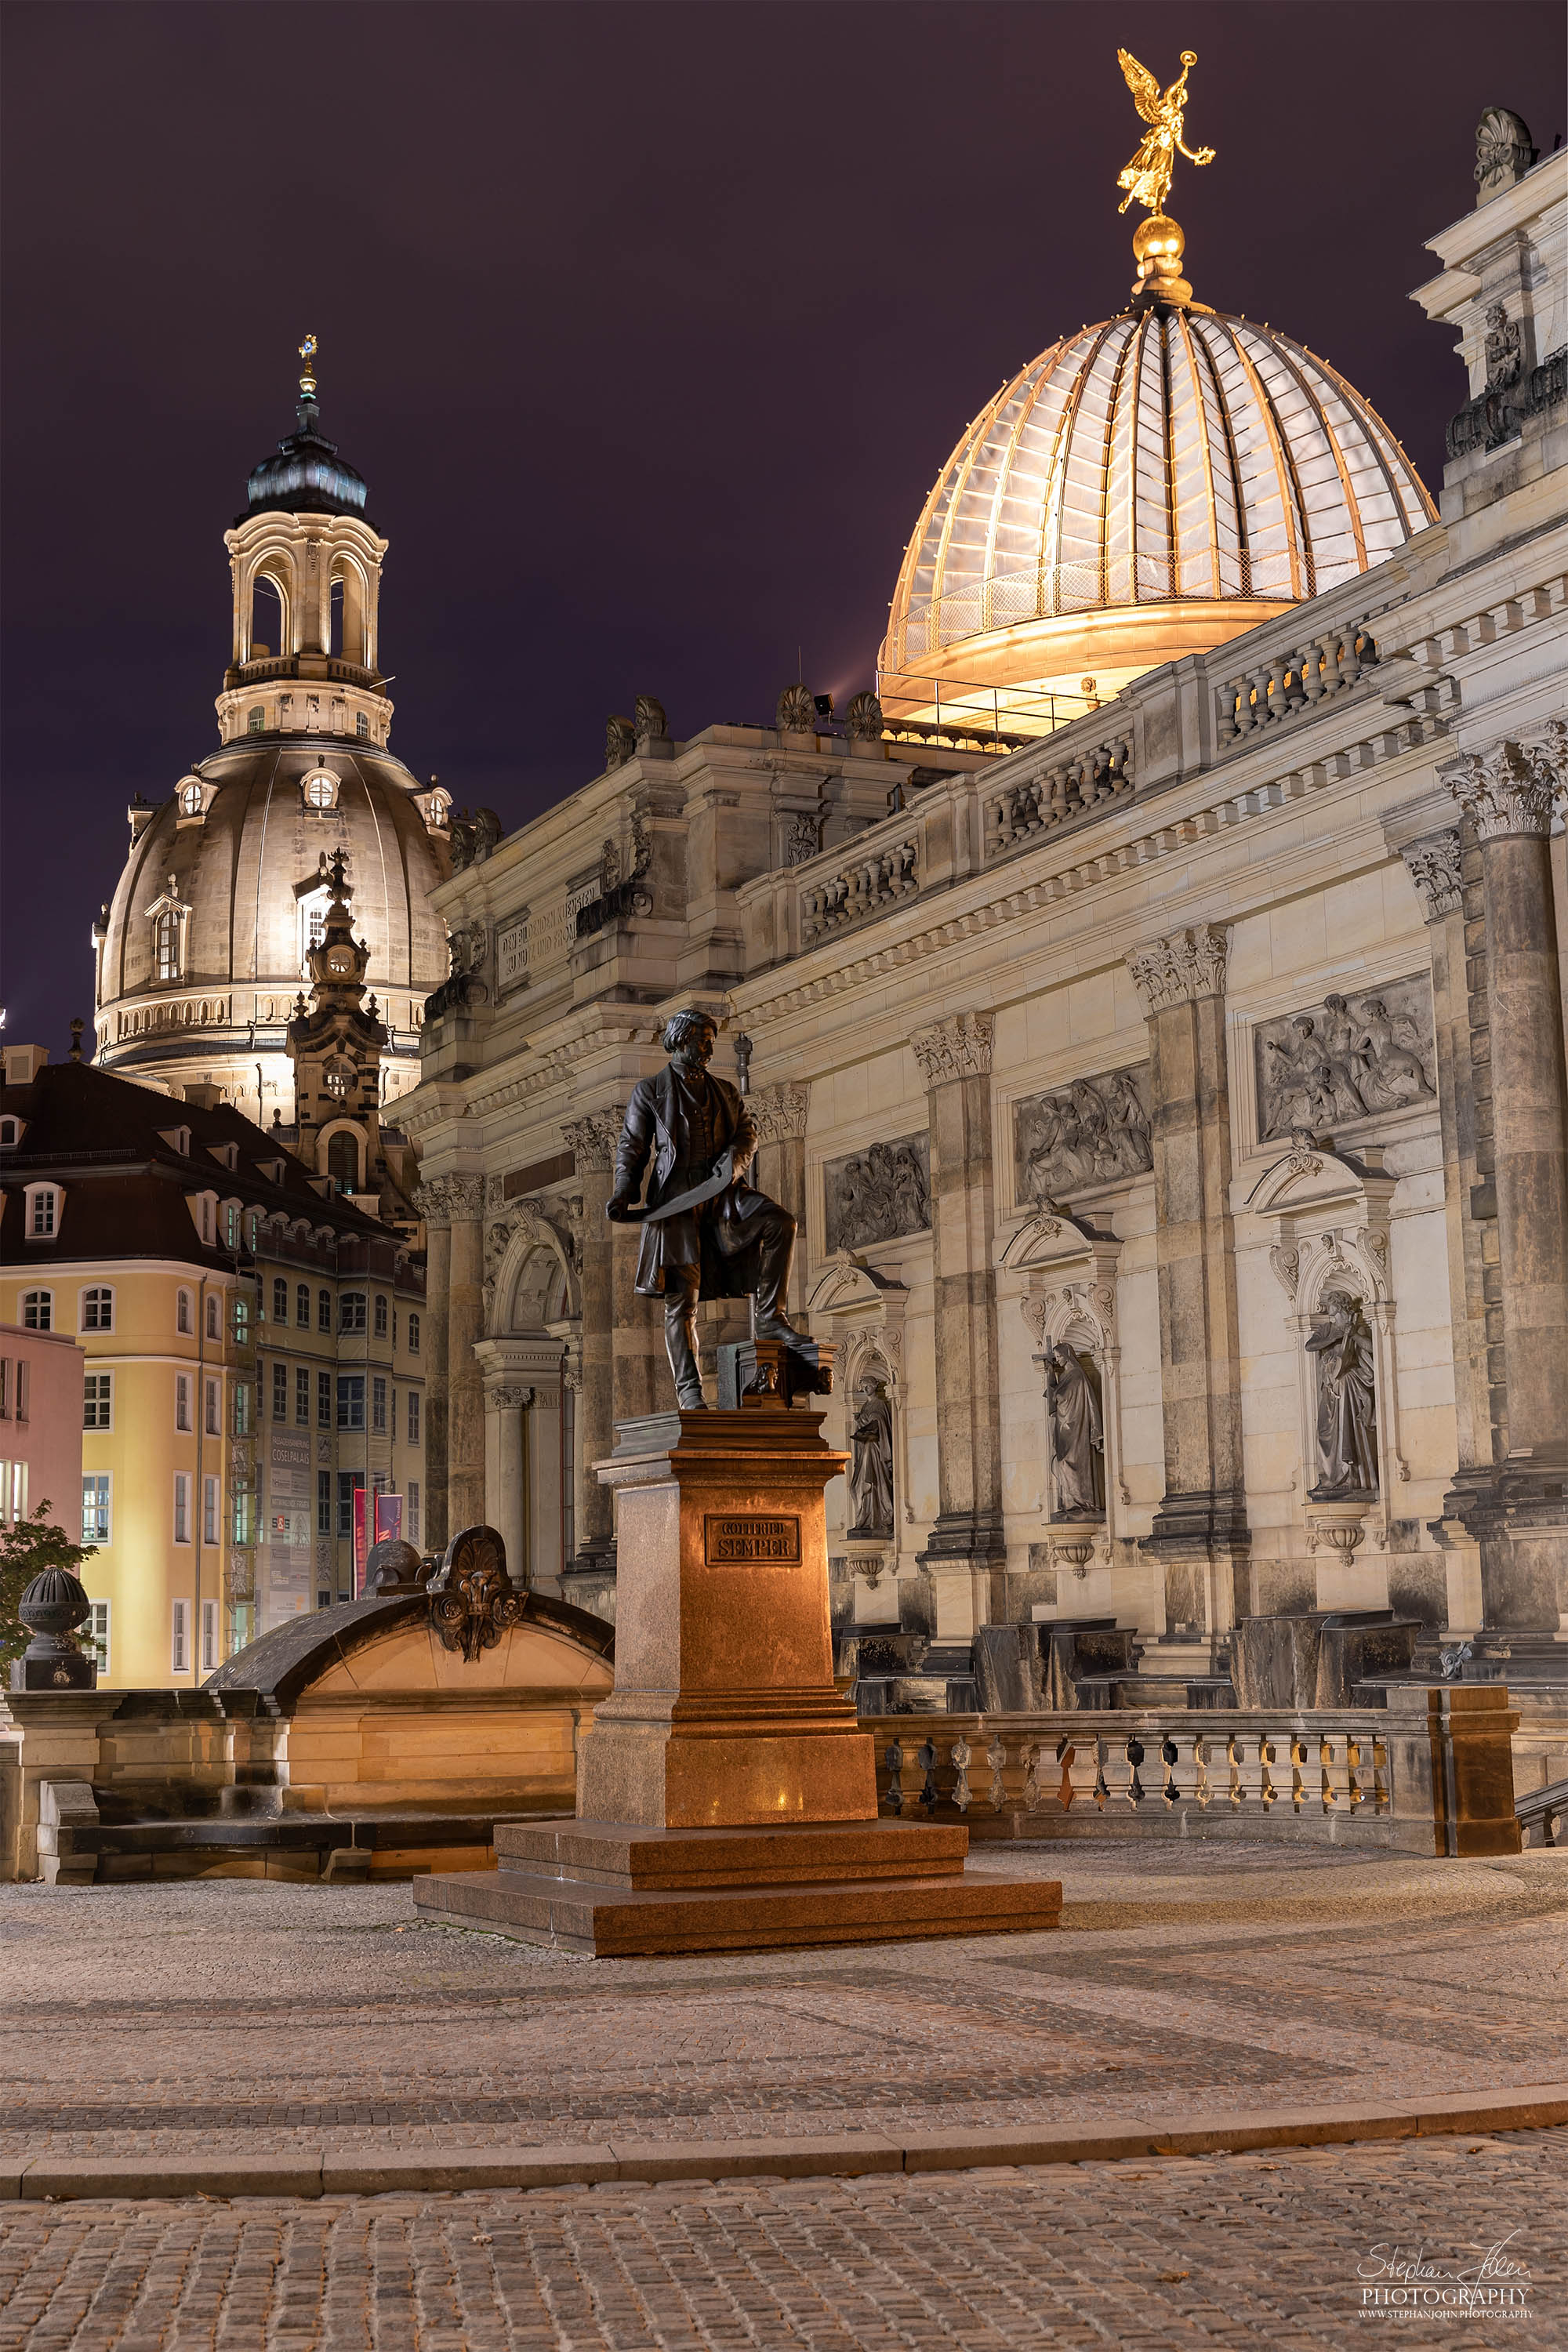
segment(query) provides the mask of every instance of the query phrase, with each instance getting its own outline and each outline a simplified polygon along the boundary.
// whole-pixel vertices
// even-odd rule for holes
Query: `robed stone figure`
[[[1046,1398],[1050,1427],[1055,1516],[1063,1519],[1103,1517],[1105,1508],[1103,1421],[1100,1399],[1076,1352],[1058,1342],[1046,1357]]]
[[[851,1509],[850,1535],[890,1536],[893,1528],[893,1454],[891,1406],[886,1393],[869,1383],[858,1391],[855,1417],[849,1431],[851,1449],[849,1488]]]
[[[1311,1494],[1320,1500],[1338,1495],[1373,1495],[1378,1489],[1375,1392],[1373,1336],[1358,1299],[1335,1291],[1322,1302],[1327,1320],[1314,1327],[1305,1344],[1317,1358],[1319,1482]]]
[[[704,1404],[697,1350],[696,1309],[700,1298],[755,1296],[755,1336],[786,1340],[797,1337],[783,1313],[796,1227],[791,1213],[745,1181],[758,1143],[754,1127],[738,1089],[708,1071],[717,1032],[708,1016],[691,1010],[673,1016],[664,1030],[667,1068],[635,1086],[628,1102],[606,1213],[614,1221],[644,1220],[635,1286],[639,1294],[664,1297],[667,1349],[680,1407],[700,1410]],[[649,1213],[708,1185],[718,1175],[727,1180],[701,1202],[658,1220]],[[637,1205],[650,1158],[653,1166],[646,1202]]]

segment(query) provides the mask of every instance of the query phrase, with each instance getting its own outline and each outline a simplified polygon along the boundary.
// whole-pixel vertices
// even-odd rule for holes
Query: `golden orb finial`
[[[1136,307],[1184,307],[1192,301],[1192,288],[1180,269],[1185,239],[1178,225],[1163,213],[1177,152],[1199,166],[1215,160],[1213,148],[1189,149],[1182,136],[1187,79],[1197,55],[1188,49],[1181,52],[1181,74],[1163,92],[1153,75],[1126,50],[1118,48],[1119,62],[1141,118],[1151,126],[1132,158],[1119,174],[1118,185],[1126,191],[1119,209],[1123,214],[1136,199],[1152,215],[1135,231],[1133,244],[1138,270],[1131,298]]]
[[[302,365],[302,371],[300,380],[300,394],[305,400],[313,402],[317,394],[317,380],[315,371],[315,360],[319,348],[318,338],[312,333],[308,332],[298,348]]]

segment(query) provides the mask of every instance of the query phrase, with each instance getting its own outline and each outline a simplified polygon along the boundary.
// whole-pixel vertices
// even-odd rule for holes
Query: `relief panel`
[[[1260,1140],[1289,1137],[1293,1129],[1331,1129],[1374,1114],[1435,1101],[1435,1046],[1430,990],[1426,976],[1410,976],[1348,997],[1335,992],[1299,1012],[1259,1024],[1253,1034]]]
[[[1068,1200],[1077,1192],[1148,1171],[1152,1165],[1149,1109],[1150,1071],[1148,1064],[1084,1078],[1017,1101],[1014,1113],[1015,1170],[1017,1201],[1042,1204]]]
[[[847,1155],[824,1164],[826,1253],[859,1249],[879,1242],[924,1231],[930,1224],[929,1188],[930,1184],[929,1137],[923,1132],[872,1145],[867,1152]]]

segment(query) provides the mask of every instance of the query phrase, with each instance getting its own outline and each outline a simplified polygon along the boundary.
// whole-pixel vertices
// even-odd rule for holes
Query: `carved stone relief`
[[[930,1223],[929,1136],[921,1133],[872,1145],[867,1153],[847,1155],[825,1164],[826,1251],[856,1250],[881,1241],[926,1230]]]
[[[1068,1199],[1077,1191],[1147,1171],[1152,1164],[1149,1106],[1150,1066],[1143,1066],[1078,1080],[1068,1086],[1020,1100],[1015,1107],[1015,1162],[1018,1201],[1045,1202]]]
[[[1257,1026],[1255,1048],[1260,1136],[1265,1139],[1288,1137],[1294,1129],[1316,1129],[1435,1099],[1435,1047],[1429,982],[1415,975],[1352,998],[1332,993],[1321,1003]]]

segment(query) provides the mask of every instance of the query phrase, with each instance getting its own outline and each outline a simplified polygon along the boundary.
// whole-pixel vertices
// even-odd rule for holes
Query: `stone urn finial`
[[[32,1579],[24,1590],[16,1613],[33,1636],[26,1652],[11,1667],[10,1686],[15,1691],[96,1687],[97,1661],[80,1653],[68,1636],[89,1617],[91,1603],[79,1580],[70,1571],[53,1566]]]

